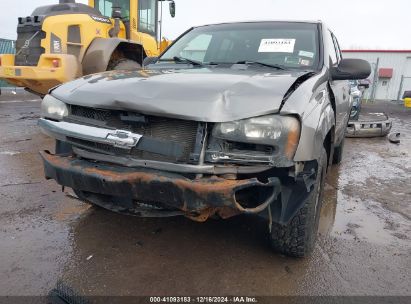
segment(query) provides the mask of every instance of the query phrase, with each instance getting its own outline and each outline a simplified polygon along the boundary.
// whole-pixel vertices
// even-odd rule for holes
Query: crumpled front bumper
[[[196,220],[203,221],[215,214],[223,218],[227,218],[242,213],[259,213],[265,210],[270,204],[276,200],[281,188],[280,180],[276,177],[270,178],[267,183],[263,183],[254,178],[242,180],[230,180],[217,177],[205,177],[192,180],[179,174],[144,168],[131,168],[92,162],[76,158],[53,155],[48,152],[40,152],[43,159],[46,179],[55,179],[58,184],[89,193],[93,193],[113,198],[118,202],[123,198],[126,203],[122,208],[135,209],[139,213],[133,202],[154,202],[169,210],[178,210],[183,214]],[[238,201],[236,197],[237,193],[246,189],[261,188],[268,188],[270,195],[259,204],[251,208]],[[91,194],[90,199],[93,203],[100,204],[98,200],[94,202]],[[107,208],[107,204],[102,206]]]

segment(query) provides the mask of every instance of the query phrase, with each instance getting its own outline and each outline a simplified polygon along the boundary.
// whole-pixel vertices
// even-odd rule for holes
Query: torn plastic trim
[[[230,166],[200,165],[179,164],[157,161],[135,159],[133,158],[115,156],[96,153],[73,147],[73,152],[80,157],[91,160],[105,162],[132,168],[139,168],[137,167],[145,168],[168,171],[169,172],[183,173],[220,175],[229,174],[245,174],[260,173],[273,168],[269,166]]]
[[[207,151],[207,160],[214,163],[222,163],[243,164],[266,164],[271,168],[275,167],[279,168],[292,167],[295,163],[289,160],[284,156],[278,153],[271,155],[264,155],[258,154],[258,150],[253,154],[250,153],[255,151],[250,151],[244,150],[243,153],[237,152],[211,151]]]

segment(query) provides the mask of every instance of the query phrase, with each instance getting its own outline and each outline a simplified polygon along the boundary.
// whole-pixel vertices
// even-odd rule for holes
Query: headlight
[[[65,117],[68,116],[68,109],[66,104],[50,95],[46,95],[43,100],[41,106],[41,115],[43,118],[47,118],[55,120],[61,120]]]
[[[213,136],[217,138],[223,139],[228,141],[248,143],[271,146],[278,148],[278,150],[282,150],[288,159],[292,159],[297,148],[300,135],[300,123],[298,119],[291,116],[270,115],[237,121],[216,124],[213,131]]]

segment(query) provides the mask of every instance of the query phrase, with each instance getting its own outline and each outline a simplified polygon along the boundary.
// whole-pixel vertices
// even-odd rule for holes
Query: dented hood
[[[222,122],[243,119],[278,112],[285,94],[297,79],[307,72],[279,71],[263,68],[259,69],[249,67],[244,69],[226,68],[196,68],[190,69],[119,71],[113,71],[84,77],[56,88],[51,94],[55,97],[69,104],[90,107],[105,109],[135,111],[145,114],[208,122]]]

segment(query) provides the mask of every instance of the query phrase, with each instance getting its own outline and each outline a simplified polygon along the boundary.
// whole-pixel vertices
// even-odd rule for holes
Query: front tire
[[[339,146],[335,147],[334,150],[333,159],[332,163],[336,165],[340,164],[342,161],[344,147],[345,141],[345,137],[344,137]]]
[[[271,247],[276,252],[292,257],[306,257],[313,251],[317,236],[319,223],[320,213],[322,205],[323,196],[326,172],[327,168],[327,154],[325,149],[323,147],[322,153],[318,161],[318,171],[314,188],[309,195],[303,206],[286,226],[284,225],[273,223],[270,238]]]

